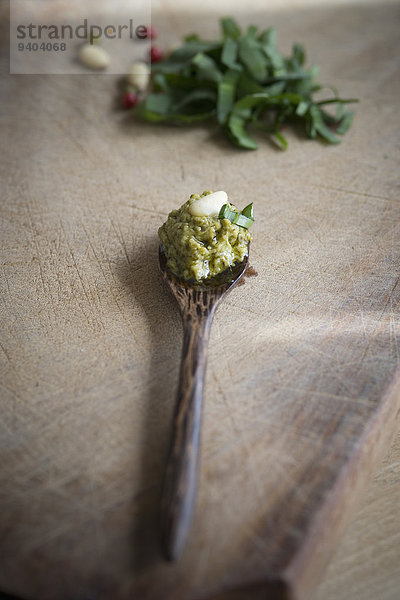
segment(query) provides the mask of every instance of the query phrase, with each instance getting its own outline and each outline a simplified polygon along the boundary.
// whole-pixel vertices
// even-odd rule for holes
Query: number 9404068
[[[40,43],[36,42],[30,42],[24,43],[20,42],[18,45],[18,50],[21,51],[27,50],[26,51],[66,51],[66,43],[62,42],[44,42]]]

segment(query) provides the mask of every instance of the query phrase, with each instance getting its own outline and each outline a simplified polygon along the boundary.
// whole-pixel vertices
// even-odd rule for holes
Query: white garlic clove
[[[213,216],[218,215],[223,205],[228,203],[228,197],[225,191],[218,191],[208,195],[200,197],[199,199],[194,201],[189,207],[189,212],[194,216]]]
[[[100,46],[87,43],[82,46],[79,50],[78,55],[78,60],[85,66],[91,69],[100,70],[104,70],[109,66],[110,62],[110,57],[108,53]]]

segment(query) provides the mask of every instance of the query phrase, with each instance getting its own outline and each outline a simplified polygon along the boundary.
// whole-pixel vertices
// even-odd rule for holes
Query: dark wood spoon
[[[178,390],[173,422],[173,428],[163,485],[161,503],[161,533],[163,550],[167,559],[172,561],[178,558],[185,544],[195,503],[199,463],[200,436],[202,417],[203,389],[207,358],[207,349],[212,320],[216,309],[221,301],[243,276],[248,264],[248,257],[216,276],[202,282],[178,279],[168,268],[165,254],[160,246],[159,255],[160,267],[163,275],[178,303],[183,320],[184,338]]]

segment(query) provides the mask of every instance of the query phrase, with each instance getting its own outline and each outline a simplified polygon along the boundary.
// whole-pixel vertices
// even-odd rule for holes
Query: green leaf
[[[324,100],[319,101],[315,103],[318,106],[322,106],[322,105],[338,103],[338,104],[357,103],[360,101],[357,99],[342,99],[338,97],[330,99]]]
[[[286,74],[286,65],[284,57],[272,46],[268,44],[261,43],[260,47],[262,51],[268,60],[270,67],[272,71],[272,75],[276,77],[282,76]]]
[[[301,117],[301,116],[305,115],[307,111],[309,108],[309,102],[304,100],[301,100],[296,109],[296,115]]]
[[[243,215],[249,218],[254,219],[253,208],[253,203],[251,203],[247,205],[241,212]]]
[[[344,114],[344,115],[336,129],[336,133],[342,135],[346,133],[350,127],[354,118],[355,112],[353,111],[349,111]]]
[[[241,116],[237,114],[233,113],[229,118],[228,123],[228,130],[234,142],[239,146],[246,149],[257,149],[258,145],[251,138],[248,134],[245,128],[246,123],[246,119]]]
[[[263,45],[264,46],[269,47],[272,49],[276,48],[277,38],[277,33],[275,28],[274,27],[270,27],[262,32],[258,38]]]
[[[168,60],[161,61],[152,65],[152,72],[155,74],[161,73],[165,74],[178,73],[188,64],[188,59],[180,61],[174,61],[167,59]]]
[[[320,125],[315,125],[316,129],[320,136],[330,143],[334,144],[338,144],[340,143],[340,139],[336,137],[329,127],[328,127],[323,123],[318,124]]]
[[[171,110],[175,113],[181,111],[185,107],[195,102],[207,100],[211,101],[215,104],[216,96],[215,91],[208,89],[195,89],[190,92],[184,96],[177,102],[172,105]]]
[[[241,35],[241,31],[239,27],[233,18],[227,17],[220,19],[220,23],[223,33],[224,37],[230,37],[234,39],[238,39]]]
[[[309,80],[310,78],[308,73],[304,71],[300,71],[295,73],[284,73],[268,78],[267,83],[272,82],[297,82],[301,80]]]
[[[240,73],[229,68],[225,73],[218,87],[217,112],[217,119],[220,124],[224,123],[232,108],[235,98],[236,88]]]
[[[238,45],[236,41],[230,37],[227,37],[224,44],[222,51],[221,58],[221,62],[226,66],[231,69],[242,71],[242,67],[236,60],[238,52]]]
[[[336,137],[332,131],[328,128],[323,119],[323,115],[317,105],[312,105],[309,111],[315,129],[321,137],[330,143],[335,144],[340,143],[340,139]]]
[[[184,37],[184,41],[187,42],[197,41],[201,41],[199,35],[194,33],[192,34],[190,34]]]
[[[248,228],[253,224],[254,220],[247,217],[240,213],[236,213],[235,217],[233,221],[233,224],[235,224],[246,229],[250,229]]]
[[[239,98],[245,95],[257,93],[262,93],[265,91],[264,87],[257,82],[246,72],[242,71],[239,78],[237,86],[237,94]]]
[[[233,107],[233,111],[237,113],[241,112],[245,109],[253,108],[256,105],[265,103],[265,102],[270,100],[271,96],[267,93],[258,93],[254,94],[250,94],[245,96],[236,102]]]
[[[305,60],[305,51],[303,46],[299,44],[295,43],[293,46],[292,51],[292,55],[288,62],[293,70],[295,71],[299,70],[302,65],[304,64]]]
[[[199,53],[205,53],[217,49],[221,47],[221,42],[209,42],[198,40],[193,40],[184,44],[172,52],[168,60],[157,63],[153,66],[157,69],[161,66],[167,62],[169,63],[181,63],[189,60]]]
[[[209,120],[211,118],[215,116],[215,109],[211,109],[206,111],[190,114],[173,114],[169,115],[168,119],[169,121],[184,124],[192,124],[201,121]]]
[[[338,123],[344,116],[346,112],[344,106],[344,104],[338,103],[337,106],[335,118]]]
[[[259,104],[266,104],[274,106],[276,105],[285,104],[289,107],[292,104],[296,106],[302,101],[301,95],[294,93],[284,93],[276,95],[271,95],[267,93],[259,93],[246,96],[237,101],[234,105],[233,110],[237,112],[243,109],[251,108]]]
[[[247,38],[251,38],[255,40],[257,35],[258,27],[254,25],[250,25],[247,30],[245,35],[246,35]]]
[[[192,60],[192,64],[197,68],[197,76],[199,80],[204,80],[213,81],[218,84],[222,78],[222,74],[218,67],[217,63],[210,57],[203,53],[199,52],[194,56]]]
[[[305,124],[305,128],[307,136],[313,139],[317,138],[317,132],[314,125],[313,120],[310,115],[309,111],[305,117],[306,117]]]
[[[158,93],[156,94],[149,94],[146,99],[146,109],[151,112],[159,114],[164,115],[168,113],[170,109],[172,104],[172,100],[171,96],[165,93]]]
[[[170,91],[167,93],[149,94],[144,102],[136,107],[135,114],[144,120],[152,122],[163,122],[167,121],[181,123],[185,124],[207,119],[215,114],[215,91],[204,89],[202,90],[194,90],[187,95],[181,95],[180,98],[174,98],[174,94]]]
[[[288,143],[285,137],[278,131],[274,131],[273,135],[275,136],[280,143],[282,147],[283,150],[286,150],[288,146]]]
[[[190,90],[198,88],[200,85],[204,88],[216,89],[215,82],[203,80],[200,84],[198,78],[194,76],[190,76],[182,75],[178,73],[166,73],[161,75],[163,76],[165,81],[165,85],[167,85],[171,88],[183,90]]]
[[[286,82],[284,81],[277,81],[276,83],[270,84],[263,87],[263,92],[267,93],[271,96],[278,96],[283,93],[286,87]]]
[[[167,87],[167,83],[165,74],[160,73],[156,73],[153,78],[153,89],[157,91],[166,91]]]
[[[224,219],[224,218],[228,219],[232,222],[235,217],[236,213],[236,212],[231,209],[229,204],[224,204],[221,208],[218,217],[220,219]]]
[[[250,73],[257,81],[262,82],[267,78],[267,61],[261,49],[261,47],[258,41],[249,37],[242,37],[239,42],[239,57]]]
[[[222,206],[218,215],[219,219],[228,219],[231,223],[247,229],[252,225],[254,221],[253,212],[253,204],[248,205],[241,213],[232,210],[228,204]],[[244,215],[245,211],[250,212],[251,210],[251,216],[245,214]]]
[[[156,123],[168,122],[187,125],[212,118],[215,114],[215,110],[210,110],[200,113],[189,114],[175,113],[169,113],[165,115],[160,114],[147,109],[146,109],[144,105],[138,105],[135,109],[135,114],[140,118],[145,121]]]

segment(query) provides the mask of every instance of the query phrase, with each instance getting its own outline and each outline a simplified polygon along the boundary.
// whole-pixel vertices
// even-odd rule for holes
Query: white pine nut
[[[225,191],[218,191],[202,197],[201,197],[193,202],[189,207],[189,212],[194,216],[213,216],[218,215],[223,205],[228,203],[228,197]]]
[[[79,49],[78,56],[79,61],[85,66],[92,69],[99,70],[104,70],[109,66],[110,62],[110,57],[108,53],[101,47],[97,45],[93,45],[88,43],[89,44],[85,44]]]
[[[136,90],[141,92],[146,90],[148,86],[150,78],[150,69],[148,64],[144,62],[140,61],[135,61],[131,66],[128,72],[127,77],[127,82],[137,89]]]

